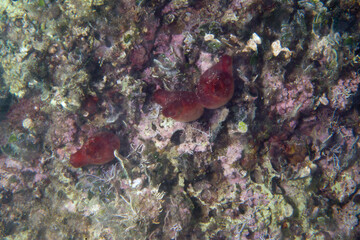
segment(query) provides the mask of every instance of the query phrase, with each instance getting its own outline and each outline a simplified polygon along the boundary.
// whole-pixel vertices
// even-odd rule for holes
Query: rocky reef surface
[[[360,213],[360,116],[360,1],[330,0],[248,0],[63,0],[0,0],[0,239],[333,239],[360,239],[359,217]],[[223,76],[231,80],[231,91],[217,107],[207,107],[206,102],[197,103],[199,80],[206,83],[207,77],[217,82]],[[175,93],[191,92],[191,101],[184,107]],[[160,91],[162,107],[172,106],[168,113],[154,100],[154,93]],[[178,107],[187,111],[186,116],[170,118]],[[217,90],[223,86],[216,83],[205,91]],[[214,65],[216,69],[227,69],[226,73],[209,71]],[[220,63],[224,55],[232,68]]]

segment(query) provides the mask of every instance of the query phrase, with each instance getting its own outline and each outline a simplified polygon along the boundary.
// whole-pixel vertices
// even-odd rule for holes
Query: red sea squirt
[[[114,150],[119,149],[120,147],[120,141],[118,137],[114,134],[109,132],[101,132],[92,137],[90,137],[84,145],[75,153],[71,155],[70,160],[70,164],[74,167],[79,168],[88,165],[101,165],[110,162],[114,157]]]
[[[229,55],[225,55],[221,57],[219,62],[207,70],[201,75],[200,80],[197,86],[196,94],[198,97],[200,103],[206,108],[211,109],[215,109],[220,107],[224,105],[232,98],[234,91],[234,81],[232,71],[232,59]]]
[[[169,117],[177,121],[184,122],[188,122],[193,121],[199,118],[203,113],[204,109],[199,102],[195,93],[191,92],[183,91],[168,91],[160,89],[155,92],[153,97],[154,101],[162,106],[162,112],[165,117]]]
[[[232,71],[232,57],[225,55],[221,57],[219,62],[210,68],[201,75],[200,80],[197,86],[196,93],[184,91],[168,91],[160,89],[155,92],[153,98],[154,101],[162,106],[162,112],[165,117],[169,117],[181,122],[189,122],[198,119],[204,113],[204,108],[215,109],[225,105],[232,97],[234,93],[234,81]]]

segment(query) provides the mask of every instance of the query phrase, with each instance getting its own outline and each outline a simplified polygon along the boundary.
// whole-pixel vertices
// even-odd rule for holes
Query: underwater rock
[[[359,74],[355,73],[356,72],[351,72],[348,77],[343,78],[339,79],[337,85],[335,85],[331,87],[331,91],[329,92],[330,102],[331,107],[335,109],[344,110],[350,107],[351,100],[351,96],[355,94],[357,92],[359,83],[360,83],[360,79]]]
[[[359,148],[360,120],[359,116],[360,6],[357,1],[261,1],[257,0],[211,1],[157,0],[141,1],[110,1],[98,0],[32,1],[0,0],[0,98],[3,105],[0,123],[0,202],[0,239],[70,239],[340,239],[358,239],[360,231]],[[68,162],[70,153],[75,167],[112,161],[114,149],[121,145],[122,158],[100,166],[74,170]],[[189,121],[201,117],[200,121],[185,123],[179,121]],[[100,128],[113,133],[98,133]]]
[[[107,163],[114,159],[114,150],[119,149],[120,147],[120,141],[118,137],[114,134],[109,132],[102,132],[88,139],[88,141],[75,153],[71,155],[70,160],[70,164],[74,167],[79,168],[77,167],[82,167],[88,165],[99,165]]]

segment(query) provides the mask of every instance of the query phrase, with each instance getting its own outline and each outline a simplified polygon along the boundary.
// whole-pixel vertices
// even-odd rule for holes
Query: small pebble
[[[34,123],[33,122],[30,118],[27,118],[23,120],[22,125],[25,129],[30,129],[34,127]]]

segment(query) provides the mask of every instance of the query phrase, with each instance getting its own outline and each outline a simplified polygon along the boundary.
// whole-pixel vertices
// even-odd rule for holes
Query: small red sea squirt
[[[221,57],[219,62],[207,70],[201,75],[200,80],[197,86],[196,94],[199,98],[199,102],[206,108],[211,109],[215,109],[220,107],[224,105],[232,98],[234,91],[234,81],[232,71],[232,59],[229,55],[225,55]]]
[[[153,97],[154,101],[162,106],[162,112],[165,117],[169,117],[177,121],[184,122],[188,122],[193,121],[199,118],[203,114],[204,108],[200,104],[195,93],[191,92],[183,91],[168,91],[160,89],[155,92]]]
[[[101,165],[109,162],[114,159],[114,150],[119,149],[120,147],[120,141],[118,137],[114,134],[109,132],[101,132],[92,137],[90,137],[84,145],[75,153],[71,155],[70,160],[70,164],[74,167],[79,168],[88,165]]]

